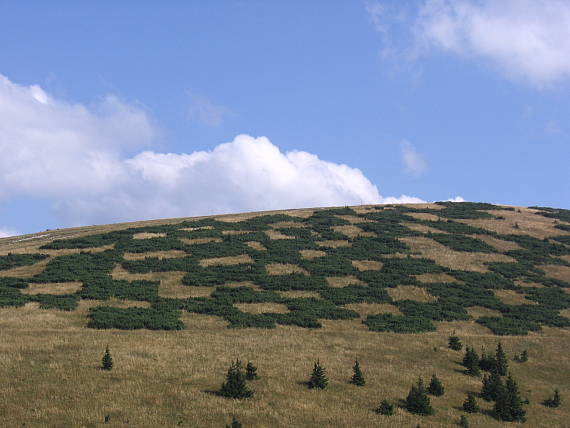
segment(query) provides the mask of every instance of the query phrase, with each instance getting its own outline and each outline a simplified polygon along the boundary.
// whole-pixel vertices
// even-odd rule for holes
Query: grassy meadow
[[[6,265],[0,272],[0,426],[57,427],[225,427],[234,415],[246,427],[455,427],[461,415],[467,415],[471,427],[527,426],[532,427],[567,427],[570,419],[570,306],[570,251],[567,212],[526,208],[466,206],[465,211],[439,204],[408,205],[405,212],[386,205],[343,208],[320,215],[313,209],[131,223],[51,231],[0,240],[0,254]],[[468,415],[460,409],[467,392],[480,392],[482,379],[465,375],[461,363],[464,352],[447,349],[448,337],[455,332],[465,344],[492,352],[500,339],[509,359],[509,368],[528,402],[525,424],[499,422],[491,416],[492,403],[478,399],[482,412]],[[88,328],[96,307],[155,310],[177,316],[184,329],[161,323],[157,330],[124,327],[117,319],[101,320],[119,328]],[[231,400],[216,395],[232,359],[255,363],[260,379],[248,383],[255,395],[249,400]],[[434,372],[444,382],[445,395],[430,398],[436,414],[422,418],[398,406],[420,375],[426,383]],[[426,319],[435,328],[406,333],[376,331],[362,321],[379,314],[391,314],[396,322]],[[317,358],[326,369],[330,386],[325,390],[309,390],[305,384]],[[359,359],[367,384],[360,388],[349,383],[355,358]],[[131,231],[109,243],[76,241],[84,237]],[[380,416],[373,411],[384,398],[398,405],[394,416]],[[554,410],[539,404],[558,387],[564,402]],[[110,255],[90,271],[72,256],[87,257]],[[113,371],[99,370],[106,345],[114,358]],[[530,361],[517,364],[512,357],[527,349]],[[44,258],[13,258],[25,254],[42,254]],[[60,275],[55,268],[61,263],[69,272]],[[268,219],[260,225],[255,219]]]

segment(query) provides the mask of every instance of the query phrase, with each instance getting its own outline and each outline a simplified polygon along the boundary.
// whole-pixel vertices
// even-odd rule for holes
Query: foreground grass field
[[[453,426],[464,412],[459,410],[467,392],[480,392],[481,380],[463,374],[462,353],[447,349],[447,339],[454,330],[466,345],[493,350],[500,339],[509,357],[526,349],[530,358],[527,363],[508,362],[525,398],[529,398],[527,427],[567,427],[570,414],[570,330],[567,325],[570,274],[565,213],[557,210],[552,218],[539,209],[467,206],[469,214],[447,211],[454,219],[446,222],[434,211],[449,208],[441,205],[408,206],[416,212],[390,214],[394,207],[354,207],[350,213],[342,209],[308,224],[275,217],[267,228],[238,242],[252,250],[203,255],[186,272],[155,269],[140,273],[141,267],[189,258],[245,232],[239,223],[263,215],[285,214],[294,219],[315,219],[313,210],[221,216],[217,220],[229,225],[217,233],[201,222],[198,230],[185,223],[184,236],[173,236],[185,246],[163,248],[171,233],[152,228],[204,220],[186,219],[72,229],[0,240],[0,256],[8,266],[0,274],[6,280],[0,311],[0,426],[165,426],[224,427],[234,414],[245,427],[302,427]],[[162,309],[166,303],[174,305],[184,330],[132,330],[87,328],[95,307]],[[45,276],[56,259],[83,251],[94,255],[129,244],[107,274],[115,281],[109,295],[85,295],[92,278]],[[383,398],[398,403],[421,374],[426,382],[434,372],[444,382],[446,394],[432,399],[436,414],[420,418],[398,407],[395,416],[381,416],[372,411]],[[253,360],[261,378],[250,384],[256,395],[250,400],[232,401],[216,395],[232,359]],[[197,269],[213,269],[217,266],[248,266],[263,262],[265,273],[240,282],[183,285],[183,278]],[[362,322],[379,314],[392,314],[398,322],[426,320],[436,328],[403,334],[390,331],[376,331]],[[50,244],[55,241],[133,228],[132,240],[95,247],[73,248],[68,244]],[[312,391],[304,385],[317,358],[326,369],[330,382],[328,390]],[[268,288],[274,277],[293,278],[295,274],[314,279],[323,276],[323,285]],[[120,297],[139,280],[158,281],[157,295],[142,294],[142,300]],[[479,399],[483,412],[467,416],[472,427],[505,426],[489,415],[492,404]],[[320,266],[308,262],[335,255],[350,259],[343,272],[330,275]],[[390,280],[390,260],[433,260],[434,267],[408,262],[406,275]],[[403,244],[370,251],[356,249],[373,237],[392,238]],[[354,359],[359,358],[367,384],[362,388],[349,384]],[[116,364],[111,373],[99,370],[103,350],[108,344]],[[539,404],[558,387],[564,402],[557,410]],[[351,316],[324,311],[314,301],[328,300]],[[289,324],[308,317],[322,326],[311,328]],[[44,254],[49,257],[30,259],[7,258],[8,254]],[[27,285],[16,294],[7,281],[21,278]],[[266,323],[274,320],[273,328],[247,328],[247,324]],[[216,303],[214,315],[194,305]],[[470,290],[471,294],[454,296],[441,290]],[[219,296],[220,290],[240,290],[230,298]],[[468,272],[484,274],[477,285]],[[452,230],[463,224],[474,229]],[[475,302],[460,304],[466,298],[479,299]],[[288,250],[278,253],[274,244]],[[371,294],[362,290],[385,290]],[[492,277],[494,286],[484,285]],[[516,236],[536,238],[526,241]],[[439,319],[445,310],[447,320]]]

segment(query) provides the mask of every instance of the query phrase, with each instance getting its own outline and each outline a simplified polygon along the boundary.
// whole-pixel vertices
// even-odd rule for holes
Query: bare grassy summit
[[[0,240],[0,426],[41,426],[224,427],[235,417],[246,427],[370,427],[453,426],[465,415],[471,427],[502,427],[493,402],[480,399],[482,377],[464,375],[463,352],[447,348],[452,334],[479,354],[492,352],[500,341],[506,354],[510,372],[518,384],[528,427],[566,427],[570,412],[570,211],[543,207],[521,208],[478,203],[447,203],[369,206],[279,211],[152,221],[58,230]],[[226,399],[217,393],[231,361],[254,361],[260,378],[247,384],[254,396],[244,400]],[[434,415],[422,416],[406,411],[404,400],[421,375],[426,382],[435,374],[445,387],[444,395],[430,397]],[[325,390],[307,389],[306,379],[317,359],[327,370],[328,384]],[[354,361],[358,360],[367,383],[360,388],[350,383]],[[467,414],[461,407],[468,393],[475,393],[481,410]],[[101,357],[107,346],[113,351],[113,371],[100,371]],[[562,404],[555,408],[540,404],[559,389]],[[395,406],[393,416],[375,412],[383,399]],[[520,361],[525,351],[529,361]]]

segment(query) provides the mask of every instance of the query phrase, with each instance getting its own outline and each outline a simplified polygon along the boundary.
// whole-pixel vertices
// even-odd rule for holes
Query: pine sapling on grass
[[[231,424],[227,425],[226,424],[226,428],[242,428],[242,424],[237,420],[235,416],[232,416],[232,420]]]
[[[466,346],[466,352],[464,356],[462,364],[466,369],[465,373],[472,376],[479,376],[480,372],[479,365],[479,357],[473,348]]]
[[[440,380],[439,380],[435,374],[433,374],[430,383],[428,387],[428,390],[429,394],[436,396],[440,396],[444,395],[444,387]]]
[[[362,373],[358,360],[356,360],[354,365],[353,368],[353,375],[351,379],[351,383],[358,386],[364,386],[365,384],[365,380]]]
[[[462,428],[469,428],[469,425],[467,417],[465,415],[461,415],[460,420],[459,419],[458,425]]]
[[[378,407],[375,410],[376,413],[388,416],[390,416],[394,414],[394,405],[387,400],[382,400]]]
[[[461,342],[459,337],[455,335],[455,332],[453,335],[449,337],[448,343],[448,347],[453,350],[457,351],[461,350],[463,346]]]
[[[255,380],[259,378],[259,376],[257,374],[257,369],[251,362],[249,360],[246,366],[246,380]]]
[[[504,386],[501,378],[497,371],[492,371],[490,375],[484,375],[482,383],[481,395],[485,400],[490,401],[495,401],[497,397],[499,390]]]
[[[511,421],[524,422],[526,419],[526,412],[523,408],[523,402],[520,395],[516,381],[509,375],[505,385],[500,387],[497,394],[493,411],[496,418],[503,421]]]
[[[477,402],[474,394],[470,392],[471,393],[468,393],[466,398],[462,405],[463,410],[469,413],[475,413],[479,411],[480,409]]]
[[[249,398],[253,396],[253,392],[247,387],[245,375],[241,362],[237,360],[231,363],[226,376],[226,380],[222,385],[219,394],[224,397],[238,399]]]
[[[113,366],[113,360],[110,354],[108,346],[107,345],[104,355],[102,359],[102,367],[100,367],[104,370],[108,370],[108,371],[112,370]]]
[[[314,363],[314,367],[310,379],[307,386],[311,389],[317,388],[321,389],[325,389],[328,384],[328,378],[326,377],[325,370],[320,364],[318,360]]]
[[[487,371],[490,372],[496,369],[497,362],[495,357],[492,353],[488,353],[485,349],[482,349],[481,357],[479,362],[479,366],[481,370]]]
[[[502,346],[501,342],[498,342],[496,350],[495,359],[496,369],[499,375],[504,376],[506,376],[508,371],[508,363],[506,355],[502,347]]]
[[[561,399],[560,394],[558,389],[555,389],[553,396],[545,400],[542,404],[548,407],[554,408],[558,408],[559,407],[561,403]]]
[[[424,387],[422,378],[420,377],[416,385],[413,385],[410,390],[405,402],[405,407],[409,412],[421,415],[430,415],[434,413],[430,400],[425,387]]]

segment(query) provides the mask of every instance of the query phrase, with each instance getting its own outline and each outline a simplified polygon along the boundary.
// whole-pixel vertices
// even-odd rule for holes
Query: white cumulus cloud
[[[404,48],[401,43],[397,45],[402,58],[415,58],[433,51],[442,51],[471,58],[482,59],[494,66],[509,77],[539,86],[549,85],[570,77],[570,1],[563,0],[424,0],[417,10],[410,12],[409,5],[387,8],[383,1],[374,3],[367,8],[375,26],[382,35],[386,45],[393,51],[396,39],[403,39],[408,45]]]
[[[157,133],[145,111],[108,96],[93,108],[53,98],[38,86],[20,86],[0,75],[0,200],[6,201],[18,196],[47,198],[53,202],[53,208],[66,226],[144,219],[317,206],[338,206],[356,204],[424,202],[417,198],[406,196],[384,198],[359,169],[321,159],[314,154],[302,151],[283,152],[267,138],[241,135],[208,151],[197,151],[190,153],[159,153],[150,149]]]

